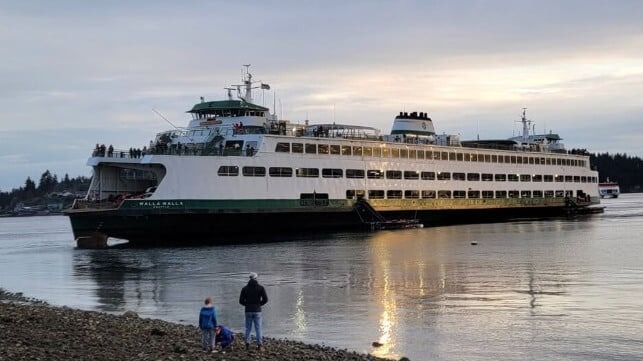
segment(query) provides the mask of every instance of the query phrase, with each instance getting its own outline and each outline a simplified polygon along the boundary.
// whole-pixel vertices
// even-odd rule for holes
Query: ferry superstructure
[[[201,101],[188,111],[193,117],[186,128],[162,132],[144,149],[115,150],[97,146],[87,163],[94,168],[88,195],[67,211],[79,247],[104,247],[110,237],[126,239],[133,243],[151,243],[201,240],[212,243],[233,242],[237,235],[251,233],[272,234],[361,229],[379,219],[419,219],[422,224],[468,223],[536,216],[550,216],[583,209],[599,203],[597,172],[591,169],[588,155],[566,153],[557,135],[544,137],[529,135],[528,121],[523,110],[523,135],[505,140],[461,141],[457,135],[436,134],[431,118],[424,112],[402,112],[394,118],[391,134],[385,135],[370,127],[330,123],[322,124],[294,123],[279,119],[266,108],[253,103],[252,89],[270,89],[267,84],[254,82],[247,70],[243,82],[236,86],[238,97],[232,97],[234,87],[228,88],[228,98],[220,101]]]

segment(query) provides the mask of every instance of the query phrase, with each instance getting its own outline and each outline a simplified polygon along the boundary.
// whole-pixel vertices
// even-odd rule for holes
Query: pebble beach
[[[0,361],[35,360],[190,360],[276,360],[280,361],[293,360],[343,360],[368,361],[387,360],[374,356],[345,350],[281,339],[264,338],[265,351],[260,352],[255,348],[245,349],[242,334],[236,333],[232,351],[213,353],[205,352],[200,349],[200,330],[195,326],[177,324],[159,320],[142,318],[130,311],[118,315],[53,306],[41,301],[23,297],[20,293],[12,293],[0,289]]]

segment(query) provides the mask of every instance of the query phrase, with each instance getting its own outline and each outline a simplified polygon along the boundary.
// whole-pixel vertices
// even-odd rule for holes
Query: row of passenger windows
[[[548,191],[535,190],[531,191],[527,190],[520,191],[516,190],[501,190],[495,191],[487,190],[483,191],[475,190],[470,190],[466,191],[462,190],[404,190],[370,190],[367,192],[363,190],[346,190],[346,198],[351,199],[363,197],[368,193],[368,199],[433,199],[437,198],[442,199],[459,199],[466,198],[470,199],[515,198],[560,198],[573,196],[573,191],[569,190],[546,190]],[[584,194],[581,190],[577,190],[577,194]]]
[[[309,143],[293,143],[281,142],[276,145],[275,151],[287,153],[302,153],[311,154],[355,156],[391,158],[416,159],[438,160],[493,163],[551,165],[573,166],[586,167],[586,161],[582,159],[560,158],[553,157],[488,154],[448,151],[429,150],[389,147],[368,147],[345,145],[341,145]]]
[[[272,177],[290,177],[319,178],[320,174],[324,178],[339,178],[360,179],[374,179],[441,180],[475,181],[518,182],[556,182],[579,183],[597,183],[597,177],[585,176],[525,174],[505,174],[450,172],[417,171],[381,170],[348,169],[344,170],[339,168],[321,168],[321,174],[319,168],[300,168],[280,167],[270,167],[267,174]],[[246,166],[241,168],[243,176],[255,176],[262,177],[266,176],[266,168]],[[221,166],[218,171],[218,176],[239,176],[239,166]]]

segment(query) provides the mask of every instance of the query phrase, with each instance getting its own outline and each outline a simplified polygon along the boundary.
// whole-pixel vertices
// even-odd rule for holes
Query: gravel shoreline
[[[224,353],[206,353],[200,350],[200,332],[196,326],[182,325],[159,320],[140,318],[134,313],[129,311],[122,315],[115,315],[91,311],[76,310],[66,307],[55,307],[38,300],[26,298],[19,293],[13,293],[0,289],[0,361],[35,360],[155,360],[226,360],[230,361],[245,360],[332,360],[383,361],[387,359],[340,349],[280,339],[264,338],[265,352],[260,352],[254,348],[246,351],[242,339],[242,334],[235,334],[234,350]]]

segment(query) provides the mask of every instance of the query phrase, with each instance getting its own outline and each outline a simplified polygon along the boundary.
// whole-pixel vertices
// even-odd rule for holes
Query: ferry
[[[98,144],[86,163],[94,169],[88,194],[67,211],[78,247],[105,248],[109,238],[123,239],[135,244],[183,243],[196,241],[214,244],[234,242],[243,234],[280,235],[290,232],[318,232],[415,227],[457,223],[476,223],[530,217],[552,216],[585,211],[600,203],[597,172],[591,169],[588,154],[568,154],[557,134],[533,134],[524,108],[522,114],[522,135],[508,139],[461,141],[459,135],[438,134],[427,112],[401,112],[394,117],[390,134],[383,134],[374,127],[327,122],[316,124],[279,119],[275,111],[253,102],[253,90],[270,91],[270,85],[254,80],[247,64],[241,83],[227,88],[227,99],[207,101],[202,97],[187,113],[192,116],[186,127],[163,131],[142,148],[117,149]]]
[[[617,198],[620,194],[620,188],[618,183],[616,182],[610,182],[609,178],[605,181],[607,182],[602,182],[598,184],[598,186],[600,198]]]

